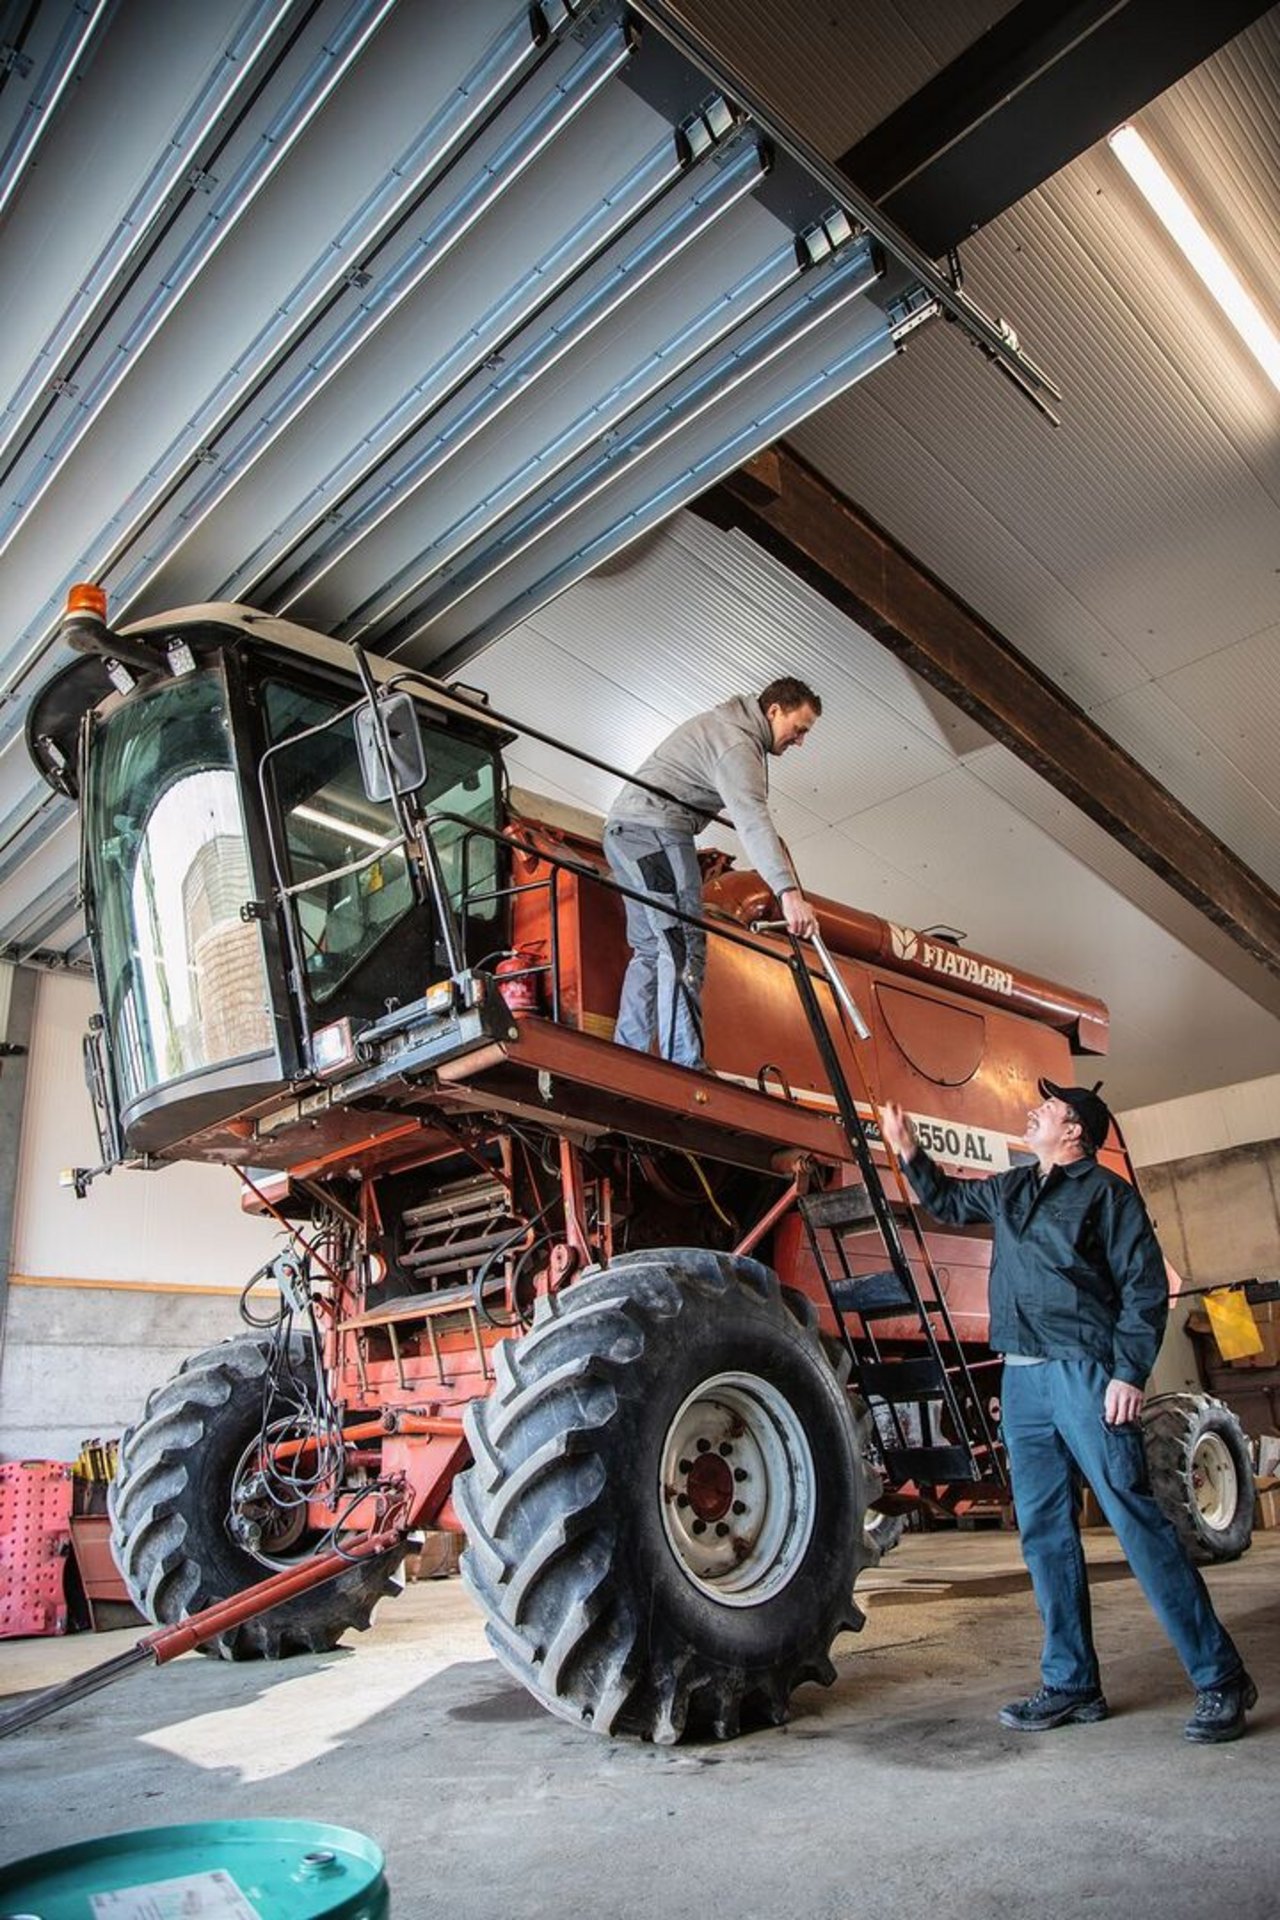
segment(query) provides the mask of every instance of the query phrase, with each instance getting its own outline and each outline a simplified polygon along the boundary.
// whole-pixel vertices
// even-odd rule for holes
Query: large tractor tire
[[[869,1545],[874,1549],[877,1559],[882,1558],[899,1545],[907,1528],[907,1515],[883,1513],[872,1509],[867,1514],[865,1532]]]
[[[1255,1504],[1255,1491],[1249,1443],[1238,1419],[1222,1402],[1202,1394],[1180,1393],[1157,1396],[1145,1405],[1142,1417],[1146,1456],[1152,1491],[1194,1560],[1202,1565],[1239,1559],[1251,1543]]]
[[[499,1659],[550,1711],[579,1726],[672,1744],[686,1732],[718,1738],[734,1737],[744,1719],[779,1724],[799,1683],[835,1679],[828,1649],[838,1632],[863,1625],[851,1594],[856,1573],[875,1558],[862,1528],[869,1489],[864,1427],[819,1339],[813,1307],[757,1262],[700,1249],[626,1255],[541,1304],[529,1334],[497,1349],[495,1391],[465,1415],[475,1465],[455,1483],[454,1499],[468,1536],[460,1570],[486,1617],[488,1639]]]
[[[272,1354],[272,1341],[261,1335],[228,1340],[187,1360],[177,1375],[150,1395],[141,1421],[124,1434],[109,1503],[114,1554],[137,1607],[157,1625],[173,1624],[314,1555],[324,1542],[305,1526],[304,1510],[284,1513],[256,1552],[249,1552],[228,1530],[231,1496],[237,1470],[262,1427],[265,1376]],[[202,1650],[228,1659],[277,1658],[296,1652],[329,1650],[347,1630],[367,1628],[377,1599],[399,1586],[398,1567],[403,1550],[397,1547],[206,1642]],[[312,1344],[295,1337],[288,1356],[294,1370],[315,1368]]]

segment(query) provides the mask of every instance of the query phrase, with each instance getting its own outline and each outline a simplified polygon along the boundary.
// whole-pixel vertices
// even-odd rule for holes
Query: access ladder
[[[892,1200],[886,1191],[805,955],[793,937],[791,972],[860,1174],[860,1180],[800,1197],[799,1204],[809,1243],[853,1369],[853,1382],[873,1413],[875,1447],[891,1489],[970,1485],[1007,1488],[1004,1454],[983,1391],[964,1352],[912,1205]],[[822,964],[842,1026],[859,1039],[867,1038],[866,1026],[821,937],[811,942]],[[889,1265],[871,1273],[856,1273],[850,1256],[849,1237],[876,1228]],[[913,1324],[912,1343],[921,1349],[909,1357],[885,1353],[876,1328],[906,1320]],[[910,1223],[924,1275],[922,1283],[903,1245],[898,1218]]]

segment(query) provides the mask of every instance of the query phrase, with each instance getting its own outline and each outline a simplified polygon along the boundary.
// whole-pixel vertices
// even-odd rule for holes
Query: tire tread
[[[602,1454],[620,1409],[642,1389],[652,1334],[684,1312],[691,1298],[720,1303],[737,1296],[743,1312],[780,1324],[843,1379],[848,1373],[847,1355],[826,1354],[811,1301],[785,1288],[763,1264],[704,1249],[630,1255],[588,1274],[541,1306],[525,1339],[497,1350],[494,1394],[469,1406],[465,1419],[475,1464],[455,1482],[454,1501],[468,1536],[460,1567],[464,1581],[485,1615],[487,1636],[496,1655],[552,1712],[573,1723],[669,1743],[693,1728],[719,1738],[733,1738],[746,1711],[780,1723],[794,1687],[810,1679],[829,1685],[836,1675],[827,1650],[836,1633],[862,1624],[850,1590],[816,1630],[814,1642],[780,1670],[699,1663],[692,1653],[655,1645],[651,1622],[642,1638],[636,1610],[612,1578],[618,1546],[617,1501],[611,1494]],[[862,1432],[852,1450],[859,1523],[846,1549],[854,1574],[876,1557],[861,1537],[860,1513],[871,1491]]]

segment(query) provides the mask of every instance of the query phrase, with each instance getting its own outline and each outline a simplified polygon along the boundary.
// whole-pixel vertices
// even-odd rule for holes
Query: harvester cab
[[[373,1029],[382,1041],[428,1017],[436,1030],[435,1060],[475,1043],[502,1001],[485,1002],[475,965],[500,947],[498,878],[504,732],[476,705],[421,686],[415,696],[387,685],[393,670],[300,629],[234,608],[208,608],[113,635],[95,612],[76,609],[68,635],[83,654],[45,689],[31,711],[27,735],[41,770],[82,807],[82,891],[103,1012],[88,1045],[105,1162],[162,1156],[217,1136],[300,1085],[317,1089],[354,1063],[357,1036]]]

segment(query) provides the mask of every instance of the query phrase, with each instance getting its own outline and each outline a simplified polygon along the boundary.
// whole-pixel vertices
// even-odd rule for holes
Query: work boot
[[[1257,1687],[1248,1674],[1242,1670],[1234,1679],[1214,1688],[1197,1691],[1194,1716],[1184,1725],[1185,1738],[1196,1743],[1218,1743],[1236,1739],[1245,1732],[1245,1714],[1257,1704]]]
[[[1100,1690],[1073,1692],[1043,1687],[1028,1698],[1012,1702],[999,1710],[997,1717],[1001,1725],[1016,1731],[1045,1731],[1070,1723],[1096,1723],[1108,1717],[1108,1706]]]

